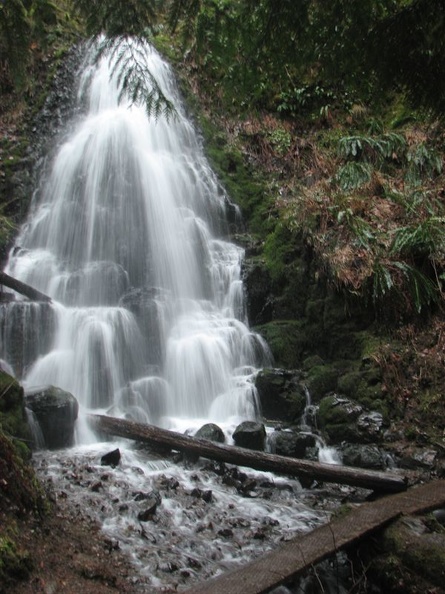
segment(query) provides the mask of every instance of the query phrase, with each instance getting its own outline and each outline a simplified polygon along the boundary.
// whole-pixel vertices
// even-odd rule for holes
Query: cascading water
[[[18,237],[7,266],[7,272],[54,298],[52,336],[35,345],[33,356],[11,363],[22,370],[24,386],[54,384],[74,394],[84,409],[100,409],[173,428],[184,422],[192,426],[208,418],[228,426],[239,420],[255,418],[259,411],[251,376],[267,357],[267,347],[246,327],[240,270],[244,250],[226,240],[226,208],[228,201],[206,159],[192,124],[186,117],[168,66],[152,48],[145,46],[146,65],[176,109],[175,118],[148,118],[145,109],[120,100],[111,58],[103,58],[97,65],[91,56],[82,74],[78,96],[79,104],[87,104],[87,110],[57,152],[48,176],[41,182],[28,219]],[[15,308],[24,316],[23,304],[9,304],[3,323],[2,358],[15,359],[9,349],[7,319],[13,319]],[[25,306],[34,312],[42,306]]]
[[[104,57],[97,64],[90,55],[83,70],[78,93],[79,106],[87,106],[84,115],[68,128],[50,168],[35,193],[30,214],[9,257],[6,272],[54,298],[52,303],[31,303],[17,298],[0,306],[0,356],[4,370],[11,366],[26,388],[51,384],[74,394],[83,413],[93,410],[136,419],[183,431],[196,429],[205,421],[214,420],[229,434],[238,421],[257,418],[259,410],[253,379],[258,368],[269,362],[267,346],[247,327],[240,273],[243,250],[227,240],[227,199],[205,157],[199,140],[181,105],[170,69],[157,53],[148,46],[144,49],[147,66],[177,110],[174,118],[149,119],[143,108],[121,101],[110,58]],[[115,470],[105,473],[99,459],[111,446],[97,441],[80,417],[76,448],[34,455],[41,477],[47,477],[82,510],[87,509],[134,560],[152,593],[157,586],[176,589],[241,564],[283,540],[326,521],[331,505],[322,505],[313,491],[304,495],[300,483],[256,472],[250,479],[240,470],[221,470],[219,466],[194,469],[175,466],[171,460],[147,461],[147,454],[119,441],[123,460]],[[159,491],[155,498],[159,508],[148,532],[141,527],[141,506],[152,489]],[[317,498],[317,512],[306,504]]]

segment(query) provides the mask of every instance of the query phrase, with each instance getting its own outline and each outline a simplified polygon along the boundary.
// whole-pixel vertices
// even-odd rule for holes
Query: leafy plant
[[[338,144],[338,152],[340,157],[348,159],[362,160],[368,162],[380,162],[386,159],[397,159],[399,154],[403,153],[406,147],[406,141],[403,135],[392,132],[377,137],[369,136],[349,136],[341,138]]]
[[[432,178],[442,173],[443,167],[442,159],[436,150],[427,147],[425,143],[420,143],[408,152],[407,158],[409,166],[406,176],[407,182],[413,185],[420,185],[423,178]]]
[[[373,170],[372,164],[353,161],[349,161],[344,165],[339,168],[335,177],[337,182],[339,185],[341,190],[346,191],[357,189],[370,182]]]
[[[119,89],[119,100],[122,101],[126,96],[134,104],[144,105],[148,115],[158,117],[162,114],[169,118],[175,111],[172,103],[162,91],[156,79],[146,65],[146,56],[150,49],[144,37],[130,37],[123,35],[114,37],[106,37],[98,40],[98,51],[96,57],[96,61],[105,54],[109,54],[112,65],[112,75],[115,75]]]

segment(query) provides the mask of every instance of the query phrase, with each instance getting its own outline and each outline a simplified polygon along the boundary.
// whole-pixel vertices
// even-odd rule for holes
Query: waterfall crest
[[[51,383],[76,395],[83,410],[95,409],[173,428],[184,421],[209,419],[223,424],[256,417],[260,411],[252,379],[257,368],[268,361],[267,345],[247,327],[241,278],[242,249],[227,239],[226,207],[229,202],[203,152],[199,138],[183,109],[171,70],[157,52],[147,44],[144,51],[147,67],[176,109],[176,117],[148,118],[144,108],[120,99],[111,58],[104,55],[97,64],[91,54],[86,61],[79,85],[78,102],[87,108],[59,148],[9,258],[6,272],[53,297],[55,306],[28,305],[18,300],[0,307],[0,356],[11,364],[27,387]],[[12,348],[10,320],[23,317],[23,328],[29,323],[25,313],[32,311],[35,325],[37,306],[52,310],[35,332],[42,335],[24,361]]]

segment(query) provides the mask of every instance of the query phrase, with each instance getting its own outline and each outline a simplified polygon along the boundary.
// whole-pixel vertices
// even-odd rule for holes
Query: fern
[[[414,226],[407,226],[401,227],[395,230],[393,239],[390,250],[391,254],[396,255],[417,257],[422,256],[432,259],[445,254],[445,217],[433,216]]]
[[[421,184],[423,178],[433,178],[436,176],[441,174],[443,169],[443,164],[441,156],[433,149],[429,148],[423,143],[413,148],[407,155],[408,165],[408,171],[406,177],[407,182],[415,186]]]
[[[373,168],[370,164],[351,161],[345,164],[344,166],[340,167],[336,175],[336,180],[342,191],[349,191],[360,187],[370,182],[372,175]]]
[[[166,97],[155,78],[146,65],[147,52],[151,50],[146,40],[142,37],[130,37],[125,35],[111,38],[103,37],[96,42],[98,47],[95,60],[99,61],[104,55],[109,55],[112,65],[111,76],[116,78],[119,89],[119,102],[128,99],[132,104],[144,105],[148,116],[153,116],[157,118],[162,115],[168,118],[174,115],[175,111],[172,101]]]
[[[391,159],[398,158],[398,155],[406,149],[406,140],[402,135],[395,133],[388,133],[378,137],[366,136],[351,136],[340,138],[338,145],[338,152],[340,157],[347,159],[362,160],[366,162],[380,162],[386,159]]]
[[[438,302],[441,296],[438,285],[416,268],[404,262],[395,262],[394,266],[400,270],[405,278],[405,284],[416,312],[420,314],[423,308],[428,307],[432,304]]]

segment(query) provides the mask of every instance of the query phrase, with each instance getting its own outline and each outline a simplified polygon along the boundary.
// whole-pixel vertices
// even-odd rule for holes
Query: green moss
[[[17,579],[24,580],[29,576],[33,566],[29,553],[21,548],[16,541],[15,535],[12,535],[10,529],[9,534],[0,534],[0,584],[5,585]]]
[[[276,366],[290,369],[295,369],[300,367],[306,348],[306,339],[302,323],[296,320],[279,320],[256,327],[256,330],[265,338],[268,343],[274,358],[274,362]]]
[[[338,379],[338,371],[333,365],[316,365],[309,370],[306,383],[313,402],[318,402],[328,393],[336,390]]]
[[[49,504],[32,468],[29,464],[29,460],[24,460],[17,449],[15,442],[0,431],[0,476],[3,480],[0,484],[0,511],[10,509],[12,504],[17,515],[22,515],[32,512],[40,515],[46,513]]]
[[[24,405],[24,396],[23,389],[16,379],[5,373],[0,371],[0,428],[9,434],[20,439],[26,440],[30,440],[30,432],[26,417]]]
[[[404,575],[414,575],[418,579],[424,579],[431,585],[442,587],[445,577],[445,535],[440,526],[438,531],[431,530],[431,526],[425,519],[408,517],[400,519],[385,530],[382,540],[383,549],[388,552],[394,563],[404,567]]]

